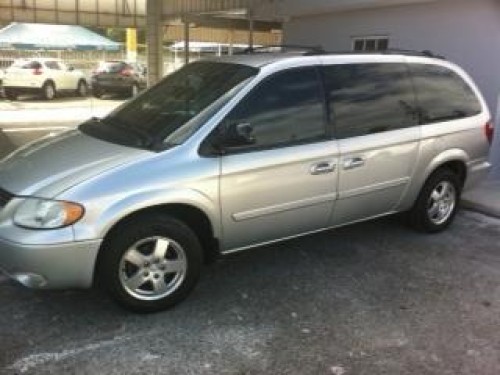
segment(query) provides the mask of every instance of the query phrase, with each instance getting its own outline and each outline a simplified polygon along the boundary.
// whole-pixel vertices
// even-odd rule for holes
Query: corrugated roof
[[[97,50],[116,51],[120,49],[121,45],[89,30],[81,26],[55,25],[24,23],[13,23],[8,26],[0,30],[0,48],[27,49],[34,50],[38,49],[55,50]]]

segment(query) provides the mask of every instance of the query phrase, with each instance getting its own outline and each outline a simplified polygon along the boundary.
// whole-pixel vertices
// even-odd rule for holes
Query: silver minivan
[[[168,308],[185,298],[197,282],[203,263],[221,255],[404,211],[413,227],[426,232],[440,232],[449,226],[457,211],[461,192],[478,182],[489,170],[488,154],[493,132],[489,111],[475,84],[461,68],[443,59],[417,53],[325,54],[327,53],[253,53],[196,62],[188,65],[102,119],[93,118],[71,131],[31,143],[10,155],[0,163],[0,269],[17,281],[31,288],[86,288],[96,284],[105,288],[118,303],[134,311],[149,312]]]

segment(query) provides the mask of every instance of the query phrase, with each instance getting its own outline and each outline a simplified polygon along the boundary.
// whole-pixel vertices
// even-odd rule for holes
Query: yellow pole
[[[131,62],[136,62],[137,60],[137,30],[134,28],[127,28],[126,33],[127,56],[127,60]]]

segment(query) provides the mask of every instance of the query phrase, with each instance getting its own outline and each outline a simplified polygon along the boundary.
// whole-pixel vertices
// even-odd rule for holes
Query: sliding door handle
[[[362,167],[365,165],[365,159],[361,157],[354,157],[352,158],[348,158],[343,160],[343,169],[345,170],[349,170],[357,168]]]
[[[310,174],[313,175],[317,175],[333,173],[334,172],[336,167],[336,163],[334,162],[321,162],[311,166],[310,170]]]

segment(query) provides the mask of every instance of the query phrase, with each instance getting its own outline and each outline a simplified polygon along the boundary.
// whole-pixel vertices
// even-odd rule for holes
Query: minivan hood
[[[52,198],[64,191],[92,177],[137,159],[142,155],[150,154],[151,152],[110,143],[88,136],[77,130],[72,130],[58,135],[41,139],[19,149],[0,162],[0,188],[16,195]]]

